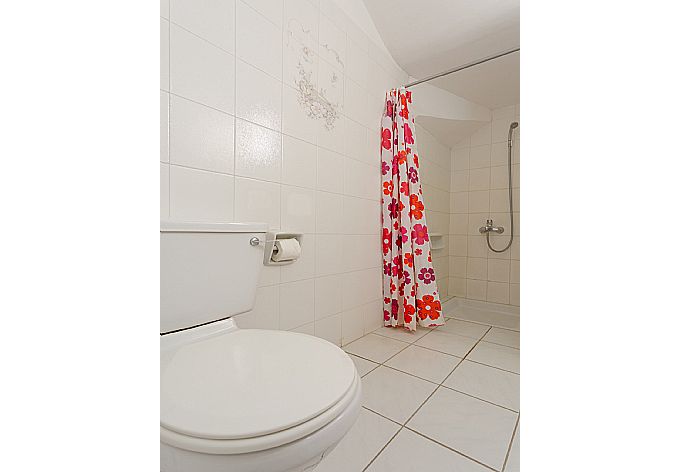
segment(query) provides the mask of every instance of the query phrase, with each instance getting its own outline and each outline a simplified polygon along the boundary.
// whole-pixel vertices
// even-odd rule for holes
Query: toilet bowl
[[[311,470],[333,449],[355,422],[361,405],[361,381],[352,361],[340,348],[325,340],[304,334],[274,330],[238,329],[231,317],[252,308],[261,262],[257,248],[247,243],[253,237],[265,237],[265,226],[233,224],[220,225],[170,224],[161,227],[161,402],[160,430],[161,452],[161,470],[165,472],[292,472]]]

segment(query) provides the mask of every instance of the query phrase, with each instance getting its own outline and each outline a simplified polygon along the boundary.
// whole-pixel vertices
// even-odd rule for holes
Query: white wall
[[[348,342],[381,326],[380,200],[379,125],[386,89],[402,84],[407,77],[383,51],[329,0],[266,0],[261,2],[173,0],[161,3],[161,219],[217,221],[265,221],[274,229],[305,233],[302,257],[297,263],[282,267],[264,267],[254,311],[238,317],[239,326],[300,331],[320,336],[337,344]]]
[[[450,248],[450,271],[449,294],[457,296],[503,304],[519,305],[520,215],[520,191],[519,186],[520,162],[519,127],[516,133],[513,158],[513,191],[515,223],[515,235],[512,247],[504,253],[494,253],[487,248],[485,237],[478,232],[479,227],[485,225],[487,219],[492,218],[495,226],[504,226],[506,230],[504,235],[491,235],[492,246],[499,248],[505,247],[509,238],[508,180],[507,163],[507,140],[509,125],[512,121],[519,121],[519,105],[494,110],[491,122],[478,130],[468,139],[454,146],[451,151]]]
[[[444,298],[448,295],[449,273],[450,192],[451,174],[451,151],[423,127],[415,122],[416,140],[420,161],[420,172],[427,222],[430,233],[441,233],[445,247],[438,250],[432,250],[432,259],[440,296]],[[418,101],[413,90],[413,98],[416,104]]]

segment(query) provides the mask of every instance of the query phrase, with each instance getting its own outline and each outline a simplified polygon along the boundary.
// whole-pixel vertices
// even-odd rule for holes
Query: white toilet
[[[165,472],[294,472],[311,470],[342,438],[355,422],[361,406],[361,382],[352,361],[340,348],[322,339],[303,334],[282,331],[238,329],[231,317],[252,310],[261,267],[266,224],[216,224],[167,222],[161,225],[161,470]]]

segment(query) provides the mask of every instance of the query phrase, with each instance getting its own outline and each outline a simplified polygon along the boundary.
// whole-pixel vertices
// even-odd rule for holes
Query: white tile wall
[[[415,129],[420,162],[420,171],[427,222],[431,233],[442,233],[445,248],[432,251],[432,259],[438,287],[442,298],[448,296],[451,245],[450,240],[450,210],[460,205],[458,201],[452,202],[450,190],[451,182],[451,150],[440,142],[430,133],[417,123]]]
[[[504,248],[509,239],[509,207],[508,203],[507,138],[510,122],[519,120],[518,106],[509,106],[493,111],[492,121],[479,129],[468,139],[454,146],[451,151],[450,209],[450,231],[451,249],[449,293],[456,296],[504,304],[519,305],[519,135],[516,136],[513,152],[513,193],[515,216],[514,242],[511,248],[503,253],[495,253],[488,250],[484,236],[478,234],[478,228],[484,225],[489,218],[493,219],[494,225],[505,226],[506,232],[502,235],[491,235],[493,247]]]
[[[210,221],[265,221],[275,230],[304,232],[301,259],[290,266],[263,268],[254,311],[236,317],[240,326],[292,330],[314,334],[337,344],[350,341],[381,327],[381,279],[379,239],[379,122],[385,90],[405,82],[408,77],[330,0],[210,0],[206,1],[172,0],[161,3],[161,218]],[[335,107],[338,117],[330,128],[324,126],[324,118],[310,118],[297,90],[300,75],[296,65],[301,58],[305,74]],[[429,185],[447,193],[450,188],[450,151],[435,151],[429,161]],[[446,217],[450,209],[442,207],[431,216],[443,228],[450,227]],[[312,49],[305,62],[303,46]],[[439,267],[447,271],[448,263],[439,262]]]

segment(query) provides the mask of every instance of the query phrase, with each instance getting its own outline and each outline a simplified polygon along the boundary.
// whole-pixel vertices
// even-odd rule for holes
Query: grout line
[[[482,398],[457,389],[451,387],[447,385],[442,385],[441,383],[441,387],[452,391],[481,401],[492,405],[509,411],[515,413],[519,414],[520,412],[499,404],[490,401]],[[472,361],[466,360],[462,362],[470,362]]]
[[[362,470],[362,472],[365,472],[378,457],[388,446],[397,436],[404,428],[402,425],[398,430],[390,439],[381,449]]]
[[[437,444],[459,455],[493,471],[499,472],[498,470],[492,467],[487,465],[472,457],[441,442],[418,431],[404,425],[404,428],[427,439],[428,440]]]
[[[505,457],[501,471],[504,471],[507,464],[508,459],[512,450],[512,448],[520,421],[520,415],[518,412],[518,416],[511,438]]]

